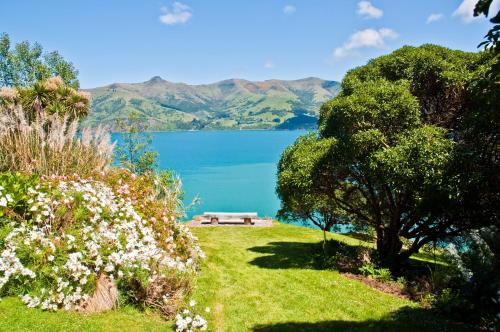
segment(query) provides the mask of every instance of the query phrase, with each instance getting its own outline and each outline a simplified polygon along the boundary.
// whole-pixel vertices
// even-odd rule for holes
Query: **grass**
[[[196,285],[193,296],[202,308],[209,305],[211,312],[205,315],[209,322],[210,330],[217,331],[452,331],[466,331],[467,327],[448,322],[433,315],[412,302],[377,291],[360,282],[345,278],[336,271],[317,269],[311,256],[319,250],[322,233],[318,231],[289,225],[276,224],[273,228],[211,227],[193,229],[207,255],[203,268]],[[75,313],[51,313],[28,309],[17,299],[8,298],[0,302],[0,331],[123,331],[168,331],[172,329],[172,324],[161,319],[157,314],[143,313],[131,308],[125,308],[104,314],[83,316]],[[336,234],[329,237],[356,246],[360,240]]]
[[[391,331],[458,331],[466,329],[437,318],[414,303],[375,290],[360,282],[346,278],[336,271],[314,269],[315,265],[311,258],[319,249],[322,235],[320,231],[279,224],[271,228],[197,228],[193,231],[200,239],[207,254],[207,260],[198,281],[194,296],[202,305],[211,307],[210,326],[217,331]],[[360,240],[336,234],[330,236],[335,239],[353,245],[359,244]]]
[[[18,298],[4,298],[0,303],[0,331],[84,331],[172,331],[173,324],[162,319],[158,314],[141,312],[133,308],[127,307],[101,314],[86,315],[77,313],[59,311],[55,313],[51,312],[46,312],[36,309],[28,309]]]

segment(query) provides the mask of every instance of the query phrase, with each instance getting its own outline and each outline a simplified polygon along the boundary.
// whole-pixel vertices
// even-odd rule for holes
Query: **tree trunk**
[[[380,261],[380,265],[384,267],[389,268],[393,274],[398,274],[402,266],[403,262],[401,254],[401,250],[403,246],[402,242],[399,237],[398,232],[390,229],[377,229],[377,250],[379,257]]]

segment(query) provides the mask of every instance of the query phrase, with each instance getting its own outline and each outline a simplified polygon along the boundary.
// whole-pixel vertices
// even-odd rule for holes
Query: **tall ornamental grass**
[[[88,176],[97,171],[104,171],[111,163],[114,145],[106,128],[100,127],[94,129],[84,128],[78,134],[78,119],[69,119],[68,115],[49,114],[43,111],[38,112],[32,121],[28,121],[25,111],[19,106],[0,108],[0,171],[16,171],[46,175],[67,175],[76,173],[83,177]]]

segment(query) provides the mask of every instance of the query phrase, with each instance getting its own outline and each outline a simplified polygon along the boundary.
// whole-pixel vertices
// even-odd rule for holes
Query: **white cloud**
[[[296,7],[292,5],[286,5],[283,9],[283,13],[289,15],[290,15],[296,12]]]
[[[162,7],[161,9],[163,13],[159,18],[161,22],[167,25],[183,24],[187,22],[192,16],[192,12],[190,7],[180,2],[174,2],[171,7]]]
[[[455,17],[459,17],[463,20],[462,21],[466,23],[470,23],[476,20],[480,19],[480,17],[474,17],[473,14],[474,10],[477,0],[463,0],[463,1],[458,8],[454,11],[452,15]]]
[[[440,20],[444,18],[444,15],[440,13],[433,13],[429,15],[426,21],[427,24],[429,24]]]
[[[265,62],[264,67],[264,68],[268,69],[272,69],[275,68],[275,64],[271,61],[269,60]]]
[[[385,47],[386,40],[395,39],[398,35],[394,30],[387,28],[382,28],[377,30],[369,28],[364,30],[358,31],[351,35],[349,39],[343,46],[339,47],[334,50],[333,55],[335,59],[339,59],[354,54],[356,49],[365,48],[381,48]]]
[[[358,8],[357,13],[364,18],[368,19],[372,18],[377,19],[383,16],[383,11],[380,9],[373,6],[370,1],[360,1],[358,4]]]

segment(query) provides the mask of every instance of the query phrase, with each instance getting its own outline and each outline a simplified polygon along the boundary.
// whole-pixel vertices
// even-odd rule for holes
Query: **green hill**
[[[205,129],[269,129],[273,128],[284,129],[311,128],[315,127],[315,118],[322,103],[334,97],[339,92],[339,82],[327,81],[317,78],[309,78],[288,81],[282,80],[271,80],[256,82],[238,79],[231,79],[211,84],[197,85],[190,85],[182,83],[172,83],[157,76],[143,83],[118,83],[88,90],[92,95],[92,106],[90,116],[85,120],[84,125],[106,124],[114,127],[118,120],[125,118],[130,111],[136,111],[143,120],[147,122],[152,130]]]

